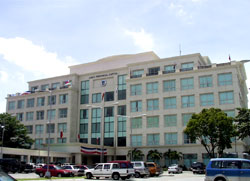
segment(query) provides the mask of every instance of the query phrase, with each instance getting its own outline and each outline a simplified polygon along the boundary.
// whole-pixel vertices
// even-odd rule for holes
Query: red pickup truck
[[[66,176],[73,177],[74,175],[74,173],[72,171],[64,169],[63,168],[56,165],[49,165],[49,171],[51,175],[51,176],[60,177]],[[47,172],[47,165],[44,166],[40,168],[36,168],[35,173],[39,175],[40,177],[44,177],[46,172]]]

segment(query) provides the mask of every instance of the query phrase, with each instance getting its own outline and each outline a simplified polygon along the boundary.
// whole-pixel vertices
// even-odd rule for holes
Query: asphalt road
[[[161,175],[158,177],[139,178],[132,178],[126,181],[146,181],[150,180],[159,181],[204,181],[205,175],[203,174],[195,174],[195,176],[192,172],[188,171],[185,171],[181,174],[169,174],[166,172],[165,172]],[[21,173],[17,173],[15,174],[9,174],[13,177],[17,179],[23,179],[32,178],[36,179],[40,177],[34,173],[25,174]],[[68,179],[70,178],[66,178],[64,179],[60,179],[60,181],[81,181],[84,179],[82,178],[74,178]],[[111,180],[113,179],[109,179],[101,178],[99,180]],[[98,179],[85,179],[86,181],[89,180],[96,180]],[[49,181],[53,180],[53,176],[52,179]],[[57,181],[59,180],[55,180],[53,181]],[[43,181],[45,181],[44,179]]]

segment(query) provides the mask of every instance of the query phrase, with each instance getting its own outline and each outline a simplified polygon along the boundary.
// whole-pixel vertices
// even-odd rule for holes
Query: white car
[[[78,166],[74,165],[66,165],[61,168],[72,171],[74,174],[74,176],[83,176],[84,174],[84,169],[82,169]]]
[[[168,167],[168,171],[169,175],[171,173],[182,173],[182,171],[183,171],[181,166],[177,164],[173,164]]]

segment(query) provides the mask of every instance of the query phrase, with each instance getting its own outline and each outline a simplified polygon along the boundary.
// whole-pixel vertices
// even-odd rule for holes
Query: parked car
[[[23,161],[22,162],[21,160],[20,165],[18,172],[23,173],[21,172],[30,173],[35,171],[34,165],[33,167],[33,164],[27,163]]]
[[[80,166],[78,167],[84,170],[94,168],[94,165],[77,165],[75,166]]]
[[[120,168],[119,163],[99,163],[95,168],[91,169],[84,170],[86,171],[86,175],[87,179],[91,179],[91,178],[95,177],[98,179],[101,177],[109,178],[113,178],[114,180],[118,180],[121,178],[122,180],[129,179],[134,173],[134,169]]]
[[[161,167],[154,162],[146,162],[148,168],[150,173],[150,176],[158,176],[163,173],[163,171]]]
[[[236,158],[218,158],[214,159],[211,159],[209,163],[206,168],[206,172],[205,181],[228,181],[232,180],[237,181],[249,181],[250,179],[250,160],[246,159]]]
[[[132,161],[131,164],[132,162],[135,173],[135,178],[140,178],[140,177],[142,178],[146,176],[149,176],[150,172],[149,174],[149,170],[148,167],[146,163],[142,161]]]
[[[193,162],[191,166],[191,171],[192,169],[193,174],[199,173],[200,174],[204,174],[205,173],[206,165],[205,167],[204,163],[200,162]]]
[[[180,165],[176,164],[173,164],[168,167],[168,172],[169,174],[174,173],[182,173],[183,171],[182,167]]]
[[[13,158],[2,158],[4,159],[0,159],[0,165],[3,171],[7,173],[10,172],[15,173],[19,171],[20,171],[21,165],[21,164],[17,159]]]
[[[56,165],[52,165],[54,164],[50,165],[49,166],[49,171],[51,174],[51,176],[60,177],[69,176],[73,177],[74,175],[74,173],[72,171],[64,169],[63,168]],[[44,177],[46,172],[47,172],[47,165],[46,165],[41,168],[36,168],[35,173],[39,175],[40,177]]]
[[[72,171],[74,174],[74,176],[83,176],[84,174],[84,169],[80,168],[80,166],[72,165],[66,165],[61,168]]]
[[[0,180],[3,181],[18,181],[16,179],[9,175],[1,169],[0,170]]]

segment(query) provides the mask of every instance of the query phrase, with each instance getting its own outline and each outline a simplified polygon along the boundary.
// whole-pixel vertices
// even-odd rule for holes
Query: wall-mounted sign
[[[119,74],[115,72],[115,73],[104,74],[92,76],[88,78],[90,79],[97,78],[111,76]]]
[[[107,82],[106,80],[102,80],[101,83],[101,84],[103,87],[106,86]]]

